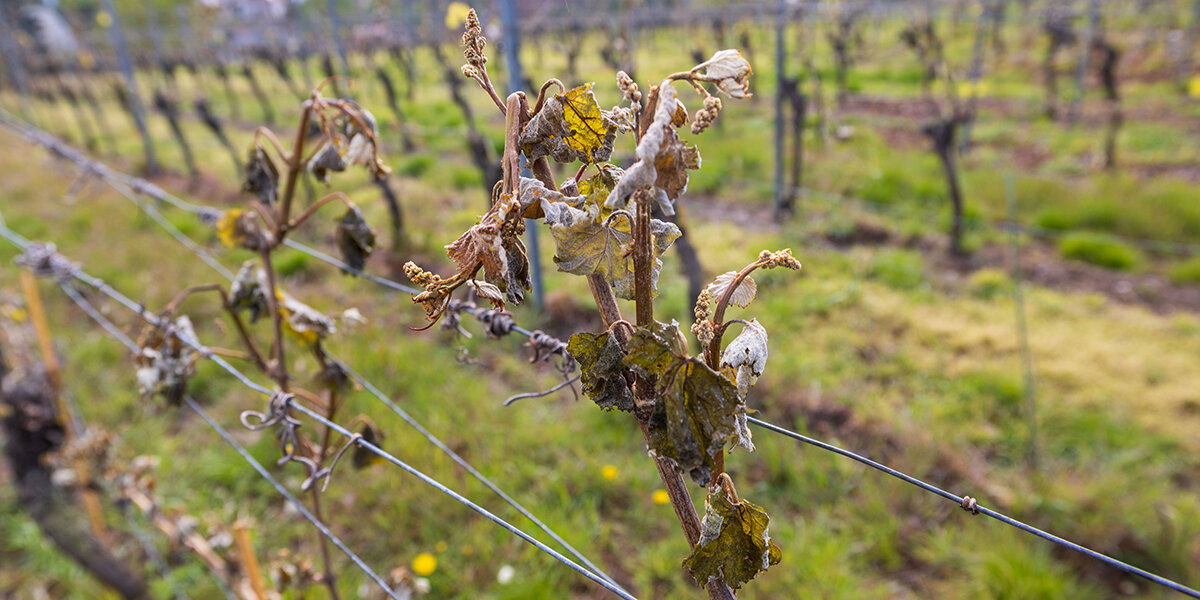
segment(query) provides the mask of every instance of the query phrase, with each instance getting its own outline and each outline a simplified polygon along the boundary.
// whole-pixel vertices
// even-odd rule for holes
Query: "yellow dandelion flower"
[[[659,489],[654,491],[652,495],[652,499],[655,504],[664,505],[670,503],[670,499],[669,495],[665,489]]]
[[[445,552],[448,548],[447,542],[443,541],[438,541],[435,546],[435,551],[440,554]]]
[[[412,568],[415,573],[420,576],[429,576],[437,569],[437,558],[433,555],[429,553],[420,553],[412,560]]]
[[[601,475],[605,481],[613,481],[617,478],[618,474],[617,468],[613,465],[605,465],[601,470]]]
[[[1200,99],[1200,76],[1193,76],[1188,83],[1188,96],[1195,99]]]

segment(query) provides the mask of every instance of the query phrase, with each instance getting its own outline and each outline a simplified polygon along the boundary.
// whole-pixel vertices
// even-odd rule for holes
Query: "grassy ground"
[[[702,262],[713,274],[740,267],[764,248],[792,247],[806,267],[799,273],[764,273],[757,303],[730,316],[758,318],[771,332],[771,363],[750,401],[765,419],[836,441],[1054,532],[1173,578],[1200,586],[1200,504],[1194,492],[1200,475],[1200,318],[1191,313],[1159,314],[1098,296],[1033,288],[1025,294],[1037,388],[1036,443],[1031,439],[1009,282],[995,273],[951,281],[927,251],[899,246],[835,248],[821,241],[830,230],[867,217],[851,205],[820,205],[789,224],[772,224],[763,209],[769,201],[771,64],[757,66],[760,100],[727,103],[722,125],[697,140],[705,159],[691,191],[705,201],[687,209]],[[330,314],[355,305],[371,322],[332,339],[330,347],[642,598],[695,596],[678,564],[688,551],[668,506],[653,502],[659,482],[632,421],[563,395],[501,407],[503,397],[554,384],[552,370],[528,366],[518,340],[452,340],[445,331],[409,332],[422,318],[409,301],[298,255],[282,256],[287,290]],[[741,494],[767,509],[785,561],[745,588],[741,598],[815,597],[1156,598],[1168,595],[836,457],[758,432],[756,454],[733,453],[727,461]],[[1181,241],[1198,239],[1200,220],[1186,180],[1140,175],[1132,166],[1197,156],[1196,137],[1174,119],[1194,125],[1195,111],[1159,80],[1130,85],[1127,105],[1162,107],[1162,113],[1129,120],[1120,143],[1130,172],[1104,176],[1089,165],[1101,139],[1097,130],[1034,120],[1039,92],[1015,48],[1009,66],[989,78],[994,93],[1016,107],[983,112],[963,175],[972,214],[992,219],[1004,216],[1002,175],[1016,148],[1041,147],[1052,159],[1014,171],[1023,220],[1061,228]],[[128,357],[60,294],[44,285],[70,388],[88,421],[118,434],[114,453],[121,461],[145,453],[161,457],[157,493],[167,506],[194,515],[205,527],[251,517],[260,559],[286,548],[317,559],[310,529],[205,426],[187,413],[138,400]],[[599,596],[584,580],[396,469],[340,470],[327,492],[333,529],[381,571],[409,563],[421,552],[437,555],[432,597],[543,598]],[[2,209],[10,228],[49,241],[121,290],[157,308],[185,285],[219,280],[120,196],[93,183],[64,201],[75,173],[4,133],[0,153],[5,192]],[[485,200],[478,173],[463,154],[464,124],[424,51],[418,53],[417,102],[404,105],[421,138],[419,153],[392,153],[414,255],[433,256],[480,212]],[[922,145],[897,140],[865,114],[846,112],[855,135],[814,148],[806,185],[897,207],[878,219],[916,239],[936,238],[945,201],[935,160]],[[0,589],[22,598],[49,584],[60,596],[103,597],[103,592],[46,544],[7,486],[0,487]],[[383,447],[522,525],[519,519],[367,395],[356,391],[344,415],[366,414],[388,433]],[[919,82],[902,74],[916,65],[894,45],[895,24],[883,24],[851,82],[860,95],[905,103],[919,97]],[[544,312],[519,308],[517,319],[562,334],[597,327],[582,279],[556,273],[544,254],[552,300]],[[206,176],[200,185],[172,176],[163,185],[198,202],[223,206],[237,200],[232,163],[197,121],[185,122]],[[235,431],[238,412],[263,403],[204,363],[191,390]],[[673,45],[677,33],[644,36],[638,75],[644,79],[689,65]],[[691,303],[668,255],[659,318],[687,319]],[[387,217],[374,190],[356,174],[335,179],[382,229]],[[227,341],[211,299],[185,304],[205,342]],[[184,559],[171,577],[197,598],[217,593],[202,566]],[[549,45],[527,49],[526,67],[537,78],[556,73],[563,61]],[[175,213],[171,219],[235,267],[249,255],[219,249],[209,230]],[[393,124],[375,80],[364,76],[356,89],[389,133]],[[580,72],[597,74],[601,104],[616,101],[615,85],[598,58],[584,53]],[[470,97],[487,135],[499,145],[500,118],[482,93]],[[114,163],[136,170],[141,148],[124,124]],[[259,72],[280,116],[295,112],[282,84],[263,67]],[[165,121],[151,119],[163,163],[180,169]],[[236,433],[265,464],[278,455],[270,436]],[[339,557],[340,587],[352,596],[365,578]],[[39,118],[72,132],[66,109],[40,106]],[[330,249],[328,217],[300,236]],[[965,25],[947,54],[965,65],[970,37]],[[262,117],[241,80],[242,122]],[[16,292],[16,268],[0,269],[0,289]],[[293,352],[297,375],[311,378],[312,362]],[[293,490],[300,486],[298,469],[275,469]],[[976,248],[996,240],[986,228],[971,231]],[[517,569],[512,584],[496,582],[502,565]],[[767,55],[767,34],[754,33],[757,56]],[[116,305],[105,308],[126,327],[133,323]],[[454,361],[461,343],[478,363]],[[222,93],[212,92],[217,113],[228,115]],[[817,64],[829,64],[824,44],[818,44]],[[249,138],[243,127],[233,141],[241,149]],[[15,252],[4,247],[0,264],[10,265]],[[1034,446],[1040,468],[1025,465]],[[1156,65],[1152,55],[1130,69]]]

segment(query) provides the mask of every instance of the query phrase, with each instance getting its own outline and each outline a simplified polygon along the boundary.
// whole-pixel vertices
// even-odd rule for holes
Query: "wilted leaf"
[[[604,115],[592,92],[592,82],[550,97],[543,107],[526,125],[518,140],[529,161],[548,156],[561,163],[580,161],[590,163],[606,161],[611,155],[617,132],[617,125]]]
[[[140,350],[135,358],[139,390],[143,397],[160,395],[173,405],[181,404],[189,380],[195,373],[194,365],[196,354],[192,344],[198,344],[190,319],[186,316],[181,316],[161,327],[152,326],[139,341]]]
[[[672,200],[682,193],[687,183],[686,170],[700,167],[699,153],[694,147],[684,144],[675,133],[677,119],[676,115],[683,106],[677,99],[676,92],[668,81],[659,86],[659,97],[653,120],[638,144],[636,151],[638,160],[628,169],[606,199],[604,205],[613,209],[624,209],[635,190],[653,187],[655,200],[665,215],[674,215]],[[663,167],[662,173],[657,169],[660,161]]]
[[[579,182],[579,192],[585,199],[601,206],[609,193],[617,184],[624,175],[624,170],[617,166],[609,163],[596,164],[597,173],[587,179]]]
[[[360,271],[364,268],[366,259],[375,248],[375,232],[367,223],[358,207],[351,205],[338,222],[335,232],[335,240],[343,261],[354,270]]]
[[[697,148],[681,140],[673,129],[666,129],[663,142],[654,161],[657,176],[655,185],[664,191],[671,200],[677,199],[686,189],[688,182],[687,170],[699,170],[701,163],[700,155]]]
[[[488,278],[497,277],[507,271],[507,264],[501,249],[502,245],[500,238],[501,221],[492,215],[485,215],[483,221],[471,227],[452,243],[445,246],[448,255],[456,264],[460,273],[469,273],[482,266]]]
[[[683,565],[692,575],[701,587],[713,579],[719,579],[736,590],[759,574],[782,560],[781,549],[770,540],[768,529],[770,518],[761,508],[745,500],[734,502],[727,498],[723,490],[718,490],[707,496],[705,514],[701,526],[701,537],[691,556],[683,561]]]
[[[322,339],[336,332],[336,325],[333,319],[304,304],[282,291],[277,291],[278,309],[283,319],[284,331],[309,347],[315,347]]]
[[[756,319],[752,319],[744,325],[742,332],[724,349],[721,360],[721,366],[724,373],[731,375],[726,369],[737,370],[737,379],[740,387],[744,372],[751,386],[763,371],[768,357],[767,332]]]
[[[744,406],[738,399],[734,384],[699,360],[685,354],[677,324],[668,325],[658,324],[655,331],[637,329],[627,347],[626,364],[643,376],[657,378],[658,399],[648,422],[648,441],[652,451],[658,456],[672,459],[678,471],[687,474],[699,485],[708,485],[716,467],[715,458],[723,452],[726,442],[737,433],[737,416],[744,413]]]
[[[249,250],[256,251],[260,249],[260,239],[259,230],[254,214],[238,209],[230,209],[221,215],[216,224],[217,232],[219,238],[226,247],[241,247]]]
[[[243,191],[256,195],[263,203],[269,206],[276,201],[278,193],[278,171],[271,158],[261,145],[256,144],[250,151],[249,159],[245,169],[245,179],[243,183]]]
[[[756,282],[750,276],[746,276],[730,296],[729,303],[741,307],[747,307],[756,296],[757,288]],[[737,271],[729,271],[715,278],[707,287],[713,299],[719,302],[736,277]]]
[[[340,172],[344,171],[347,165],[342,153],[340,152],[336,141],[331,140],[322,147],[310,160],[307,165],[307,169],[318,180],[324,183],[329,183],[328,174],[329,171]]]
[[[235,277],[230,290],[230,307],[235,313],[245,311],[249,312],[249,320],[253,323],[261,316],[269,313],[268,299],[264,291],[267,286],[265,282],[265,272],[258,268],[257,260],[249,260],[244,262]]]
[[[634,297],[634,263],[632,253],[632,223],[629,213],[616,213],[601,221],[600,206],[586,201],[582,210],[564,203],[542,201],[545,220],[556,242],[556,253],[554,259],[560,270],[579,275],[603,275],[610,281],[617,296],[628,299]],[[657,282],[662,263],[660,257],[682,233],[674,224],[653,219],[651,223],[653,261],[651,279],[653,289],[652,294],[657,295]]]
[[[768,356],[767,331],[753,318],[745,326],[743,330],[724,350],[720,363],[722,374],[727,378],[735,381],[739,400],[744,405],[750,386],[754,385],[764,369]],[[752,453],[755,449],[744,411],[737,421],[737,444]]]
[[[497,307],[504,307],[505,294],[496,286],[489,283],[477,280],[470,280],[470,284],[475,290],[479,297],[489,300]]]
[[[704,71],[703,80],[716,84],[721,91],[735,98],[742,98],[749,97],[749,76],[753,74],[752,67],[737,49],[726,49],[717,52],[707,61],[692,68],[692,72]]]
[[[613,335],[607,331],[599,334],[587,333],[578,333],[571,336],[567,349],[570,354],[581,366],[581,379],[584,393],[599,406],[606,410],[632,411],[634,407],[634,399],[625,375],[628,370],[623,361],[625,353]]]

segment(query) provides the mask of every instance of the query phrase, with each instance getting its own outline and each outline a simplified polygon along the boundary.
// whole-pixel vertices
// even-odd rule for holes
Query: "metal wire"
[[[983,514],[1006,524],[1054,543],[1131,574],[1139,576],[1159,585],[1194,598],[1200,598],[1200,591],[1191,588],[1090,549],[1017,520],[978,504],[974,498],[969,496],[959,496],[861,455],[784,428],[753,417],[748,417],[748,422],[761,428],[837,454],[871,467],[931,493],[942,497],[974,513]]]
[[[327,538],[344,553],[394,600],[402,600],[379,575],[367,565],[301,503],[292,495],[255,459],[200,407],[190,396],[185,396],[185,403],[198,414],[215,430],[262,476],[278,491],[308,520]],[[102,314],[87,300],[69,285],[64,283],[59,286],[82,310],[108,333],[132,352],[140,352],[138,345],[109,319]]]
[[[185,396],[184,402],[212,428],[265,479],[282,495],[316,528],[340,550],[349,557],[354,564],[368,575],[392,600],[403,600],[398,594],[356,554],[351,550],[280,483],[229,434],[221,425],[211,418],[191,396]]]
[[[283,401],[286,405],[308,416],[319,423],[347,438],[354,444],[380,457],[416,477],[423,482],[482,515],[488,519],[618,596],[628,600],[637,600],[632,595],[575,562],[436,480],[354,433],[306,407],[295,402],[295,397],[288,397]],[[268,397],[275,397],[275,392],[255,382],[220,356],[212,354],[203,346],[181,337],[175,338],[192,347],[240,381],[247,387]]]
[[[467,472],[520,513],[582,563],[619,588],[619,584],[550,527],[476,469],[461,456],[447,446],[381,391],[334,355],[325,353],[384,404]],[[164,230],[228,280],[233,281],[234,275],[201,246],[197,244],[151,205],[140,200],[137,195],[123,185],[104,179],[119,192],[145,212]],[[284,239],[284,244],[323,262],[336,266],[387,288],[410,294],[419,294],[420,290],[353,268],[340,260],[294,240]],[[197,214],[203,214],[203,210],[191,211],[183,199],[173,205]],[[515,325],[513,330],[532,337],[533,332]],[[476,310],[468,308],[467,312],[474,314]],[[163,191],[164,197],[171,196]]]
[[[749,416],[748,421],[756,426],[857,461],[952,502],[976,514],[983,514],[1001,522],[1172,590],[1194,598],[1200,598],[1198,591],[1047,532],[980,505],[971,496],[959,496],[858,454]],[[289,401],[291,406],[344,436],[352,439],[354,443],[390,462],[483,515],[621,597],[631,597],[608,581],[584,568],[431,478],[363,439],[357,438],[345,428],[302,406]],[[298,242],[285,239],[285,245],[395,291],[413,294],[420,291],[391,280],[350,268],[342,261]],[[140,306],[122,296],[101,281],[81,273],[79,279],[92,286],[94,282],[101,284],[96,288],[141,314],[145,314]],[[255,383],[219,356],[207,355],[249,387],[270,396],[272,391]],[[1154,240],[1108,236],[1115,239],[1167,247],[1193,249],[1194,245]],[[394,404],[375,387],[355,373],[347,372],[391,408]],[[29,242],[6,227],[0,219],[0,235],[22,247]],[[195,214],[202,214],[205,209],[172,197],[176,202],[153,196]],[[1018,228],[1037,233],[1058,233],[1008,222],[988,222],[999,228]],[[166,229],[178,230],[168,221],[155,219]],[[194,244],[184,244],[198,254],[205,251]],[[518,327],[512,328],[527,336],[532,333]],[[402,410],[395,406],[394,411],[407,421]],[[420,431],[424,431],[414,422],[409,422]],[[830,197],[846,197],[817,192]],[[101,176],[107,181],[108,177],[101,171]],[[505,497],[497,488],[492,490]],[[440,449],[445,445],[434,442]],[[427,435],[431,442],[437,439]],[[806,193],[816,192],[805,188]]]
[[[436,480],[339,425],[289,399],[287,404],[351,440],[358,445],[419,478],[424,482],[470,508],[618,596],[628,600],[637,599],[620,587],[575,562]],[[321,523],[304,508],[247,453],[188,396],[185,401],[226,439],[241,454],[283,494],[332,542],[387,591],[391,597],[398,599],[381,579]],[[268,396],[273,396],[274,392],[255,382],[221,357],[213,354],[204,346],[182,336],[175,338],[191,347],[232,375],[248,388]],[[29,245],[27,240],[23,246],[13,240],[22,239],[5,226],[0,226],[0,233],[23,249]],[[95,288],[115,299],[127,298],[109,286]],[[87,284],[90,279],[102,283],[81,271],[74,276]],[[136,348],[136,344],[122,333],[116,338]],[[137,304],[132,310],[144,318],[151,318]],[[88,316],[102,316],[94,308]],[[111,332],[119,331],[113,324]]]

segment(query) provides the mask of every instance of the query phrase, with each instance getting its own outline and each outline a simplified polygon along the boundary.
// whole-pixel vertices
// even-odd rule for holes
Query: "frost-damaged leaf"
[[[624,175],[624,170],[610,163],[596,164],[596,174],[579,183],[579,193],[589,201],[601,206],[608,195]]]
[[[248,162],[245,169],[246,174],[242,189],[246,192],[256,195],[268,207],[276,201],[278,193],[278,171],[271,158],[261,145],[256,144],[250,151]]]
[[[254,214],[240,209],[230,209],[221,215],[216,224],[218,237],[225,246],[233,248],[240,247],[254,251],[259,250],[261,238],[258,226]]]
[[[556,243],[555,262],[560,270],[579,275],[603,275],[610,281],[617,296],[632,300],[634,293],[634,262],[632,256],[632,222],[627,212],[615,213],[601,221],[600,208],[596,203],[584,202],[584,209],[575,208],[563,202],[550,202],[543,200],[542,209]],[[657,281],[662,262],[660,257],[682,233],[674,224],[654,219],[651,223],[654,259],[651,272],[652,293],[657,296]]]
[[[677,322],[668,326],[659,323],[654,330],[638,329],[627,346],[626,364],[644,377],[657,377],[658,398],[648,422],[648,443],[655,456],[673,459],[677,470],[688,475],[699,485],[708,485],[716,468],[715,459],[724,449],[726,442],[737,433],[737,416],[744,413],[744,405],[739,402],[734,384],[700,360],[686,355]]]
[[[727,378],[735,381],[739,400],[744,407],[749,388],[754,385],[764,370],[768,355],[767,332],[754,318],[745,324],[743,331],[724,349],[720,364],[722,374]],[[746,421],[745,409],[737,420],[737,444],[751,452],[755,450],[751,432]]]
[[[757,290],[757,284],[750,276],[746,276],[730,296],[729,303],[741,307],[747,307],[756,296]],[[738,272],[734,271],[729,271],[715,278],[706,288],[710,293],[712,298],[719,301],[733,282]]]
[[[683,565],[692,575],[701,587],[713,579],[719,579],[736,590],[759,574],[782,560],[781,549],[770,540],[768,529],[770,518],[761,508],[745,500],[734,502],[727,498],[723,490],[717,490],[707,496],[705,514],[701,526],[701,537],[691,556],[683,561]]]
[[[697,148],[681,140],[672,128],[665,131],[665,137],[654,162],[657,175],[655,185],[666,193],[667,197],[673,200],[677,199],[686,189],[688,182],[687,170],[698,170],[701,165],[701,158]]]
[[[307,165],[307,170],[318,180],[324,183],[329,184],[328,174],[330,171],[337,172],[344,172],[347,165],[343,153],[339,151],[337,139],[335,139],[326,143],[310,160]]]
[[[195,351],[189,343],[199,344],[188,316],[181,316],[162,327],[153,326],[139,341],[140,350],[135,360],[139,390],[143,397],[160,395],[173,405],[181,404],[189,380],[195,373]]]
[[[338,222],[335,232],[335,241],[341,255],[343,262],[356,271],[360,271],[364,268],[366,259],[375,248],[375,232],[366,222],[361,212],[357,206],[350,206]],[[352,275],[352,271],[344,271]]]
[[[705,71],[702,75],[703,80],[716,84],[721,91],[734,98],[743,98],[751,96],[749,92],[749,76],[753,74],[752,67],[737,49],[726,49],[717,52],[707,61],[694,67],[690,70],[694,72]]]
[[[235,277],[230,290],[230,307],[236,314],[247,310],[249,314],[249,320],[253,323],[261,316],[269,313],[268,299],[264,291],[268,286],[266,282],[265,272],[259,268],[256,260],[249,260],[244,262]]]
[[[470,280],[470,284],[475,290],[479,297],[484,298],[492,302],[495,307],[499,308],[503,307],[505,298],[504,293],[500,290],[498,286],[482,281],[476,280]]]
[[[541,204],[545,201],[566,204],[577,207],[581,206],[584,198],[580,196],[571,196],[557,190],[548,189],[542,181],[532,178],[521,177],[520,181],[518,197],[522,214],[525,218],[543,218]]]
[[[606,161],[611,156],[617,133],[617,125],[602,112],[592,92],[592,82],[549,98],[541,110],[526,125],[518,140],[529,161],[548,156],[561,163],[580,161],[590,163]]]
[[[503,291],[508,301],[518,304],[524,300],[524,292],[530,288],[529,266],[524,247],[515,228],[520,221],[507,220],[502,216],[508,214],[507,210],[486,213],[481,221],[463,234],[454,242],[446,246],[448,256],[456,263],[460,277],[468,277],[482,266],[487,281],[496,285]],[[516,209],[515,201],[502,198],[501,203],[509,203]]]
[[[637,161],[631,166],[606,198],[604,206],[614,209],[624,209],[634,192],[640,189],[654,187],[655,200],[665,215],[674,215],[673,200],[686,188],[687,178],[686,170],[699,167],[700,162],[698,150],[680,141],[675,131],[679,120],[676,115],[683,109],[669,80],[659,85],[659,98],[652,122],[636,148]],[[662,173],[657,169],[660,161],[663,167]]]
[[[582,370],[581,379],[584,393],[599,406],[606,410],[632,411],[634,407],[634,399],[625,375],[628,370],[623,361],[625,355],[624,351],[611,333],[605,332],[597,334],[584,332],[572,335],[569,340],[567,349],[570,354],[579,364]]]
[[[277,290],[278,308],[283,319],[284,330],[302,343],[310,347],[314,347],[323,339],[336,332],[336,325],[333,319],[304,304],[285,292]]]

